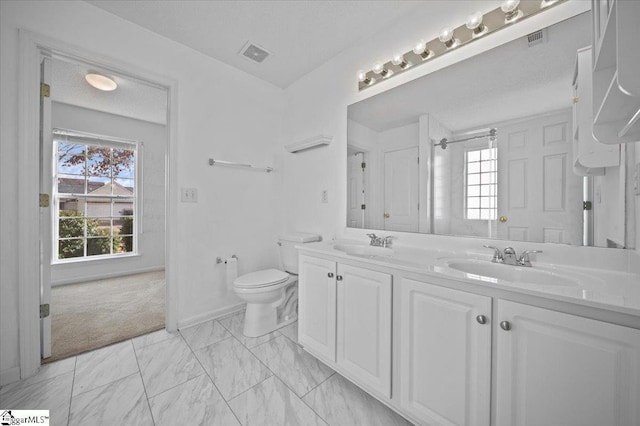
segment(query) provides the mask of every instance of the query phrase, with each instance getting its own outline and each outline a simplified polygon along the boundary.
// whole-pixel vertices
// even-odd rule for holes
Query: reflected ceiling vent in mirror
[[[507,27],[518,23],[530,17],[564,3],[569,0],[504,0],[499,7],[486,13],[476,12],[471,13],[464,24],[455,27],[446,25],[442,29],[439,36],[429,41],[420,40],[413,49],[404,53],[400,52],[395,55],[393,59],[386,62],[376,62],[370,71],[358,70],[358,87],[360,91],[400,74],[408,70],[437,58],[451,51],[456,50],[467,44]],[[531,33],[529,37],[529,47],[544,42],[546,38],[543,33]]]
[[[243,56],[253,61],[254,62],[261,63],[270,56],[271,53],[262,47],[248,41],[243,47],[239,53]]]

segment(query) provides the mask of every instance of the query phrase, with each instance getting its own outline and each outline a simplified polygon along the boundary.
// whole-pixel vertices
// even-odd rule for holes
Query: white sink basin
[[[564,275],[559,274],[553,271],[532,267],[523,267],[493,263],[488,261],[463,260],[447,261],[447,267],[466,273],[469,278],[485,281],[498,280],[503,280],[518,283],[527,283],[548,286],[580,286],[580,281]]]
[[[345,244],[337,243],[339,244],[334,244],[333,248],[337,250],[342,251],[350,255],[359,256],[371,257],[372,256],[383,256],[388,257],[393,255],[394,251],[390,248],[360,244]]]

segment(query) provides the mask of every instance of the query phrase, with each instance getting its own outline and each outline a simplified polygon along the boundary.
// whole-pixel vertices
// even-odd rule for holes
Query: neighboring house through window
[[[470,149],[465,152],[465,207],[466,219],[475,220],[495,220],[497,217],[497,148],[492,148]]]
[[[55,208],[54,235],[54,261],[64,261],[68,259],[109,257],[135,253],[137,249],[138,203],[138,187],[137,180],[139,173],[137,165],[138,146],[136,142],[72,131],[55,129],[53,133],[55,167],[54,204]]]

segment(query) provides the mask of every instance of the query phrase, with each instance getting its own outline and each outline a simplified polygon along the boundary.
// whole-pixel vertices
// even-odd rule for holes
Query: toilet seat
[[[288,273],[274,269],[267,269],[246,274],[239,277],[234,280],[234,286],[238,288],[247,289],[255,288],[255,289],[273,286],[287,281],[290,277]]]

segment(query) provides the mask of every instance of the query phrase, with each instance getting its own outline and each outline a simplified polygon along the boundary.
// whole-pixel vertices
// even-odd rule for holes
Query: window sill
[[[119,255],[95,256],[74,258],[53,260],[51,263],[52,266],[59,265],[81,263],[103,261],[110,261],[129,258],[140,257],[142,254],[135,252],[137,253],[131,253]]]

